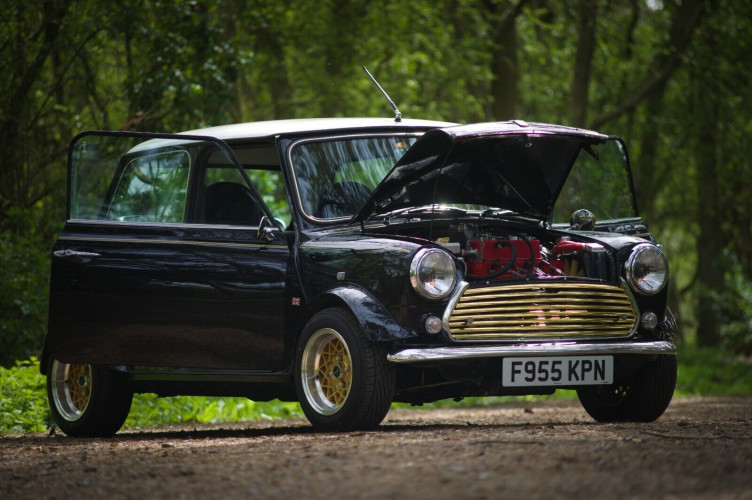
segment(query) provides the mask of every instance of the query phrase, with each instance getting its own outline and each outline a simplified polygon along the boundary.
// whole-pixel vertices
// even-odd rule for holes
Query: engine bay
[[[542,278],[579,277],[607,279],[610,270],[608,253],[602,245],[592,242],[574,241],[564,236],[551,241],[542,241],[538,238],[524,233],[495,227],[485,228],[469,222],[449,226],[448,235],[438,239],[436,242],[451,252],[465,264],[465,278],[469,281],[482,281],[524,279],[532,277]]]

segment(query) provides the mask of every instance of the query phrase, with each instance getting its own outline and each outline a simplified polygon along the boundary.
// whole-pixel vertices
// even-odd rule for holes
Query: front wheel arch
[[[369,340],[376,342],[380,342],[412,338],[419,334],[411,329],[402,327],[395,318],[383,304],[367,290],[353,285],[344,285],[332,289],[314,298],[311,305],[314,310],[319,311],[329,308],[343,307],[349,310],[358,323]]]

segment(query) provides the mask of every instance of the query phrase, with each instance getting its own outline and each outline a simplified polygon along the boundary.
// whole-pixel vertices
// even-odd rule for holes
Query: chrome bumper
[[[667,341],[652,341],[648,342],[583,343],[574,342],[533,343],[512,345],[476,346],[461,346],[426,348],[409,348],[389,354],[386,359],[395,363],[413,363],[481,358],[539,356],[598,355],[618,354],[663,355],[676,355],[676,345]]]

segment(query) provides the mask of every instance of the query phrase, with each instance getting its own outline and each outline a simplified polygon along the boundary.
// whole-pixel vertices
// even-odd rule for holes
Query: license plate
[[[502,382],[504,386],[553,386],[594,385],[609,384],[613,383],[613,356],[572,356],[570,357],[532,357],[504,358],[502,364]]]

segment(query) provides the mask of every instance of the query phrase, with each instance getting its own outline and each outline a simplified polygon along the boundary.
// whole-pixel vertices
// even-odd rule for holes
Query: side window
[[[264,214],[261,201],[270,209],[271,213],[285,225],[289,225],[291,217],[287,195],[275,146],[270,143],[237,145],[233,149],[245,172],[261,200],[257,200],[248,185],[246,178],[240,170],[223,155],[213,154],[208,158],[198,190],[200,194],[197,198],[196,221],[208,224],[225,224],[257,226]]]
[[[199,221],[206,224],[217,225],[257,226],[263,214],[262,210],[248,186],[245,180],[235,166],[229,165],[213,166],[206,169],[203,187],[203,212],[203,217],[199,217]]]
[[[125,165],[113,195],[106,218],[110,220],[141,222],[169,222],[176,223],[183,222],[190,166],[190,158],[187,151],[170,151],[134,158]]]
[[[229,202],[236,190],[249,207],[251,203],[257,206],[244,179],[225,144],[215,139],[180,135],[115,132],[85,132],[75,137],[69,151],[68,220],[113,221],[139,223],[205,223],[205,202],[207,198],[204,181],[205,173],[216,169],[216,175],[205,180],[220,185],[212,189],[210,196],[218,212],[216,216],[221,218],[232,212]],[[224,224],[236,224],[235,219],[225,219]],[[246,218],[244,224],[253,224],[252,220]]]
[[[235,166],[212,166],[207,168],[204,181],[205,189],[203,222],[209,224],[258,225],[264,212],[254,198],[251,190],[247,188],[245,179]],[[290,211],[285,189],[280,171],[260,169],[246,168],[246,172],[265,203],[270,209],[276,218],[280,219],[285,225],[289,225],[290,219]]]
[[[262,196],[264,203],[268,206],[275,218],[283,222],[284,226],[289,226],[291,222],[291,214],[286,190],[282,173],[278,170],[248,169],[246,171],[258,192]]]

